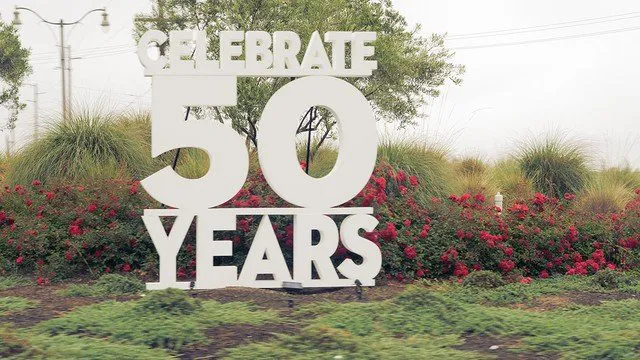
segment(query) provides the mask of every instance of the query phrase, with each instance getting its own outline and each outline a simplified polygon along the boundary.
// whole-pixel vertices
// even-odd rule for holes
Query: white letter
[[[197,34],[196,44],[196,48],[194,56],[196,65],[196,69],[200,72],[214,72],[219,70],[219,62],[216,60],[207,60],[207,40],[206,31],[198,31]]]
[[[236,216],[233,214],[224,214],[211,210],[201,215],[198,215],[196,233],[196,266],[197,278],[195,284],[195,289],[208,289],[223,288],[230,285],[234,285],[237,280],[237,266],[214,266],[214,258],[221,256],[233,256],[233,245],[232,241],[226,240],[215,240],[214,231],[228,231],[236,229]]]
[[[373,46],[366,46],[365,44],[375,41],[377,36],[375,32],[355,32],[353,35],[351,51],[351,70],[360,74],[366,74],[370,75],[372,70],[377,69],[377,61],[365,60],[365,58],[374,55],[375,49]]]
[[[194,64],[193,60],[183,60],[182,56],[190,56],[192,50],[189,45],[193,40],[193,32],[189,30],[182,30],[178,31],[170,31],[170,70],[172,73],[191,72],[194,68]]]
[[[300,38],[295,32],[287,31],[276,31],[273,36],[273,53],[274,57],[273,62],[273,70],[280,70],[288,69],[296,71],[299,70],[300,66],[297,56],[300,50],[301,44]]]
[[[189,289],[189,282],[177,282],[176,271],[176,259],[180,248],[192,222],[194,217],[194,213],[181,212],[183,213],[177,216],[171,229],[167,236],[159,215],[146,215],[142,216],[145,225],[159,256],[159,282],[146,284],[147,290],[160,290],[168,288]]]
[[[329,286],[333,280],[334,283],[339,279],[330,258],[335,252],[338,246],[339,239],[337,226],[332,219],[325,215],[294,215],[294,281],[301,282],[304,286],[308,286],[316,282],[327,281]],[[320,234],[320,239],[317,245],[312,245],[312,230],[317,230]],[[320,280],[312,280],[312,265],[314,265]]]
[[[139,60],[146,70],[145,74],[153,74],[158,72],[165,67],[168,61],[165,56],[159,56],[159,58],[155,60],[150,58],[148,54],[148,45],[151,43],[156,43],[158,47],[162,46],[167,40],[167,35],[159,30],[151,30],[146,32],[145,32],[138,43],[137,52]]]
[[[331,53],[332,51],[332,65],[334,70],[339,71],[345,69],[345,43],[350,41],[352,33],[350,32],[326,32],[325,35],[325,42],[330,42],[332,45]]]
[[[353,280],[358,279],[364,284],[368,280],[373,280],[380,270],[382,262],[381,253],[377,245],[365,238],[359,237],[358,232],[361,228],[368,232],[373,231],[378,223],[377,219],[370,215],[358,214],[360,215],[350,215],[342,221],[340,229],[340,235],[341,241],[345,248],[363,258],[362,264],[356,265],[352,259],[345,259],[337,268],[340,273],[346,277]]]
[[[213,120],[204,120],[184,121],[183,111],[185,105],[202,106],[232,106],[236,105],[237,91],[236,77],[226,76],[156,76],[152,83],[152,156],[156,157],[170,150],[190,147],[202,149],[208,154],[210,163],[209,171],[203,177],[196,179],[188,179],[178,175],[169,165],[143,180],[142,184],[148,194],[160,202],[177,208],[201,210],[219,205],[232,198],[243,187],[248,171],[248,154],[243,138],[230,127]]]
[[[239,279],[240,285],[250,287],[281,287],[283,281],[291,281],[291,276],[268,215],[262,216],[262,218],[242,269]],[[273,274],[273,280],[256,280],[257,274]]]
[[[311,37],[302,62],[301,68],[304,70],[309,70],[315,67],[322,70],[327,70],[331,69],[331,64],[327,55],[321,38],[318,32],[319,31],[315,31]]]
[[[237,57],[242,55],[242,45],[235,45],[232,43],[241,42],[244,40],[244,32],[240,31],[220,31],[220,66],[223,71],[230,72],[230,71],[239,72],[243,70],[245,65],[244,60],[234,60],[233,57]]]
[[[258,140],[258,155],[262,171],[271,188],[283,199],[294,205],[322,210],[345,203],[359,193],[369,180],[375,166],[377,150],[377,131],[372,108],[362,94],[353,86],[347,82],[337,78],[321,76],[311,76],[298,79],[285,85],[276,92],[267,103],[261,118]],[[329,174],[321,178],[315,178],[308,175],[301,169],[295,149],[296,133],[300,115],[312,106],[323,106],[331,111],[338,122],[339,134],[339,153],[335,166]]]
[[[269,33],[262,31],[246,31],[245,49],[246,48],[245,52],[246,70],[249,72],[253,71],[258,72],[267,69],[272,65],[273,59],[273,55],[270,50],[271,44],[271,36]],[[258,56],[261,58],[258,60]]]

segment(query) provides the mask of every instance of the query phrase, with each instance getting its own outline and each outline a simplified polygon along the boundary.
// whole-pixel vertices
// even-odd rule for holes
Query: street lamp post
[[[61,77],[62,99],[62,113],[63,119],[67,119],[67,107],[65,79],[65,54],[64,31],[64,26],[74,25],[80,23],[88,14],[95,12],[102,12],[102,21],[100,25],[106,33],[108,31],[109,27],[108,15],[105,7],[91,10],[87,12],[77,20],[72,22],[66,22],[62,19],[56,22],[46,20],[35,11],[29,8],[16,6],[14,12],[14,18],[12,22],[13,26],[18,26],[22,24],[20,17],[20,10],[24,10],[32,13],[38,17],[43,22],[47,24],[59,26],[60,40],[60,61]]]

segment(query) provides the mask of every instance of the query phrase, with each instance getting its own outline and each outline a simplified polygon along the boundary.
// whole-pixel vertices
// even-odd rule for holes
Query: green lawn
[[[500,358],[507,354],[529,358],[539,356],[567,359],[635,359],[640,357],[640,288],[634,275],[612,284],[593,277],[564,277],[535,281],[531,284],[510,284],[494,288],[470,287],[448,282],[426,282],[409,285],[402,293],[386,301],[338,303],[318,300],[290,310],[260,308],[260,298],[227,303],[210,300],[197,300],[180,291],[153,292],[126,302],[109,300],[77,308],[28,328],[14,328],[8,324],[0,325],[0,358],[58,358],[119,359],[125,354],[130,358],[169,358],[188,353],[195,357],[211,355],[229,359],[385,359],[430,358],[471,359]],[[0,312],[15,313],[37,305],[33,301],[12,297],[0,298]],[[233,344],[226,348],[218,347],[215,354],[207,353],[207,346],[224,341]],[[266,328],[273,336],[260,337]],[[246,339],[253,333],[257,340]],[[226,338],[218,335],[226,329]],[[240,327],[245,333],[235,333]]]

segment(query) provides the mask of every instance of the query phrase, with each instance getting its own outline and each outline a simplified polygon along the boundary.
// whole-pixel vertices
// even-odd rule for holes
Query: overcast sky
[[[442,88],[442,96],[424,110],[430,115],[416,130],[422,136],[447,143],[457,155],[478,155],[491,159],[511,154],[517,142],[543,133],[560,131],[591,145],[595,164],[617,165],[627,163],[640,169],[640,91],[637,87],[640,80],[640,4],[632,0],[542,0],[534,1],[492,0],[472,1],[417,0],[393,0],[394,5],[412,24],[421,23],[423,34],[446,32],[452,36],[446,45],[456,50],[455,62],[465,65],[467,70],[461,86],[449,85]],[[151,4],[145,0],[23,0],[17,1],[1,0],[0,13],[5,22],[10,21],[15,3],[36,10],[46,19],[72,21],[88,10],[106,5],[110,14],[111,30],[106,35],[100,30],[100,14],[92,14],[72,30],[67,29],[66,43],[72,45],[72,55],[83,58],[73,61],[73,97],[77,103],[92,104],[98,100],[122,108],[146,108],[150,102],[149,79],[145,78],[133,49],[132,18],[135,13],[148,10]],[[28,82],[38,83],[40,91],[40,112],[44,118],[60,112],[60,82],[57,28],[50,28],[33,15],[23,11],[20,33],[23,44],[32,49],[32,63],[34,71]],[[29,102],[28,108],[20,115],[17,132],[20,143],[26,142],[33,134],[33,109]],[[33,89],[26,85],[22,92],[24,100],[32,100]],[[5,122],[6,114],[0,111],[0,124]],[[475,34],[461,39],[453,36],[462,34]]]

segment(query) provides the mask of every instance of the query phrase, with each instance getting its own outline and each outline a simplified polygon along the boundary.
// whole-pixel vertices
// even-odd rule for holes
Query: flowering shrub
[[[517,202],[502,212],[494,207],[483,194],[452,195],[447,198],[433,198],[424,205],[415,201],[422,180],[398,170],[387,164],[379,164],[363,190],[344,206],[372,207],[380,223],[375,230],[361,234],[380,247],[383,258],[382,276],[400,280],[429,277],[456,277],[461,279],[475,271],[492,270],[528,283],[532,277],[546,278],[554,274],[588,275],[602,269],[630,269],[640,265],[640,193],[619,213],[595,216],[579,213],[571,205],[575,197],[570,193],[558,199],[539,194],[526,201]],[[37,274],[38,283],[46,284],[54,277],[64,277],[89,273],[93,275],[112,272],[134,273],[154,277],[158,259],[141,217],[143,209],[160,207],[144,193],[137,182],[111,181],[107,183],[81,186],[44,187],[38,180],[29,185],[5,188],[0,198],[0,272]],[[243,207],[279,207],[288,205],[271,191],[262,174],[258,171],[250,175],[244,188],[224,206]],[[234,242],[234,256],[220,259],[229,264],[242,265],[259,224],[259,217],[244,216],[237,219],[237,230],[219,235]],[[178,278],[183,279],[195,278],[195,226],[191,227],[178,256]],[[292,264],[293,226],[291,216],[271,216],[271,221],[287,261]],[[346,258],[358,258],[340,245],[332,259],[337,264]],[[165,227],[170,230],[171,221],[167,220]]]
[[[53,277],[66,277],[80,273],[107,273],[115,271],[129,272],[135,269],[141,269],[157,260],[153,246],[141,221],[142,209],[152,206],[148,197],[138,193],[140,183],[113,181],[108,183],[83,186],[62,186],[46,188],[37,180],[28,186],[5,187],[0,200],[0,271],[5,271],[38,274],[38,283],[45,284]]]

